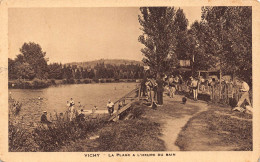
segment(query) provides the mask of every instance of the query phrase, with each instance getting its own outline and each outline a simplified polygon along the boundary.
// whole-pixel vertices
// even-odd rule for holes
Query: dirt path
[[[178,135],[182,129],[189,120],[190,118],[199,113],[207,110],[207,106],[206,102],[200,101],[195,101],[188,99],[186,104],[185,105],[181,103],[182,97],[184,96],[178,95],[177,95],[173,97],[175,98],[170,98],[167,96],[164,97],[164,105],[160,107],[156,110],[156,115],[154,115],[153,120],[157,120],[162,126],[162,134],[161,139],[165,142],[166,150],[169,151],[176,151],[180,150],[178,146],[175,145],[175,141],[177,140]]]

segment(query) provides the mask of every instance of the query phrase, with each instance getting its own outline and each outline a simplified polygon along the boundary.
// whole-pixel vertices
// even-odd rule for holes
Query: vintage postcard
[[[258,70],[259,54],[259,1],[185,1],[181,2],[171,1],[53,1],[9,1],[1,0],[0,5],[1,32],[0,39],[0,58],[1,106],[0,161],[165,161],[233,161],[254,162],[260,160],[259,124],[260,120]]]

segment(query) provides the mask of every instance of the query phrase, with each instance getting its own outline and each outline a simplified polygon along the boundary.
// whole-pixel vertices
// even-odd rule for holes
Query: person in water
[[[92,113],[95,113],[97,109],[98,109],[96,105],[95,105],[93,109],[92,107]]]
[[[70,105],[69,101],[68,100],[67,103],[68,104],[66,104],[69,109]]]
[[[114,110],[114,103],[110,101],[112,100],[109,99],[107,105],[108,112],[110,116],[113,114]]]
[[[71,98],[70,102],[70,106],[74,106],[75,104],[73,98]]]

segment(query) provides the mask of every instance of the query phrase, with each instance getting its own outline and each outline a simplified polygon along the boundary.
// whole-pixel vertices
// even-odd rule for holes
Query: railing
[[[121,108],[119,109],[121,110],[117,109],[116,110],[112,116],[110,117],[108,121],[111,121],[115,119],[118,120],[118,115],[119,115],[126,110],[130,108],[132,103],[137,99],[139,100],[140,98],[140,85],[134,89],[116,101],[114,102],[114,106],[121,101],[123,101],[123,104]],[[126,100],[130,100],[130,102],[126,103]],[[135,94],[135,96],[131,97],[130,96],[132,95]]]
[[[113,103],[115,104],[123,100],[124,100],[131,95],[137,92],[138,89],[139,92],[137,93],[140,93],[140,86],[137,87],[122,97]],[[138,95],[139,97],[139,94]]]
[[[213,102],[218,102],[224,104],[230,104],[230,98],[232,98],[237,101],[238,101],[241,96],[240,87],[231,83],[227,83],[223,82],[222,81],[221,88],[219,83],[216,83],[213,87],[208,85],[209,84],[199,85],[198,90],[199,95],[203,95],[201,94],[208,96],[209,100],[210,100]],[[182,84],[181,87],[181,91],[188,92],[186,93],[191,92],[188,85],[186,84]],[[252,101],[251,90],[250,92],[250,98]]]

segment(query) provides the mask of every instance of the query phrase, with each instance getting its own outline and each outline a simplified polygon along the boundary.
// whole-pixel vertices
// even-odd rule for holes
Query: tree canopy
[[[142,27],[143,34],[139,36],[139,40],[145,47],[141,51],[145,57],[144,56],[143,62],[150,66],[152,71],[156,73],[161,73],[168,70],[173,67],[176,63],[176,55],[173,50],[176,43],[174,33],[175,28],[174,27],[174,21],[175,11],[173,7],[140,7],[141,15],[138,16],[139,22]]]
[[[165,72],[172,71],[174,67],[178,66],[178,60],[187,59],[191,59],[193,70],[201,70],[220,69],[225,74],[233,74],[249,82],[252,82],[252,8],[243,6],[229,7],[201,7],[201,20],[193,22],[188,29],[188,21],[183,10],[179,8],[177,11],[172,7],[141,7],[140,10],[139,20],[143,34],[139,36],[139,40],[145,47],[140,51],[143,53],[144,57],[143,61],[155,72]]]

